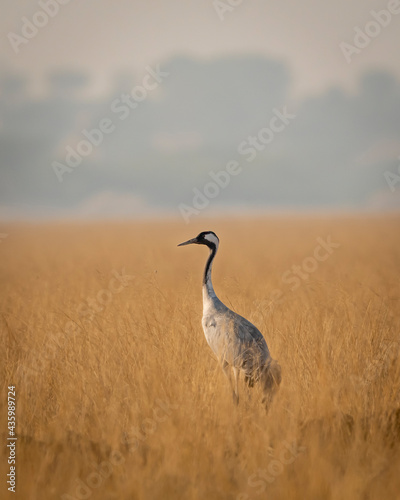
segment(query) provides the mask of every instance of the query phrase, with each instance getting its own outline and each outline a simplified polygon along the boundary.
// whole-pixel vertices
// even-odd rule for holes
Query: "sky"
[[[53,214],[81,216],[130,215],[171,211],[186,220],[223,207],[245,209],[399,209],[400,102],[400,2],[355,0],[295,1],[244,0],[162,1],[51,0],[35,1],[24,0],[3,4],[0,22],[0,145],[0,218]],[[76,168],[66,163],[66,155],[87,137],[81,132],[96,129],[102,119],[108,120],[110,130]],[[128,116],[123,119],[121,96],[151,80],[153,87],[142,100],[136,95]],[[228,185],[214,179],[232,161],[238,163],[236,174],[227,173]],[[271,136],[271,120],[283,126]],[[266,143],[242,144],[255,141],[260,133]],[[215,182],[220,192],[211,186],[205,195],[205,185]],[[255,148],[256,156],[243,152],[250,147]],[[53,15],[47,19],[42,10],[48,10]],[[294,119],[278,118],[286,113]],[[42,27],[29,25],[34,21]]]
[[[218,14],[216,4],[213,0],[196,1],[192,0],[149,0],[145,1],[121,0],[114,2],[107,0],[71,0],[65,5],[60,5],[57,15],[16,55],[6,36],[11,32],[21,34],[22,16],[31,19],[40,8],[38,1],[22,0],[3,5],[0,26],[3,42],[0,46],[0,61],[3,66],[29,73],[37,81],[54,68],[79,68],[90,72],[97,89],[103,89],[112,73],[124,70],[141,72],[146,65],[160,63],[176,55],[209,58],[233,54],[259,54],[284,60],[290,65],[293,78],[292,92],[295,97],[321,91],[337,83],[352,89],[361,71],[373,67],[391,70],[400,78],[400,65],[397,57],[400,46],[399,27],[400,17],[395,18],[370,45],[366,51],[358,56],[349,66],[344,59],[338,44],[353,41],[355,26],[363,27],[372,19],[369,11],[387,8],[389,1],[363,0],[330,0],[322,2],[317,0],[290,1],[254,0],[235,0],[239,5],[231,11],[219,7],[223,20]]]

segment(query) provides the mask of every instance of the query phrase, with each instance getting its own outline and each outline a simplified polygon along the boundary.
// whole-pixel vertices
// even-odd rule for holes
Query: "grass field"
[[[117,224],[1,226],[8,236],[0,245],[2,363],[1,368],[1,499],[7,496],[7,386],[15,385],[17,406],[16,494],[8,497],[26,500],[71,499],[143,500],[154,499],[316,499],[400,499],[400,218],[278,218],[269,219],[197,220],[187,226],[179,222]],[[268,414],[264,414],[259,388],[248,389],[241,382],[239,407],[234,406],[226,380],[206,342],[201,327],[202,305],[201,278],[208,251],[203,247],[175,247],[203,230],[215,230],[221,241],[213,272],[214,289],[224,303],[250,320],[263,332],[272,354],[282,364],[282,386]]]

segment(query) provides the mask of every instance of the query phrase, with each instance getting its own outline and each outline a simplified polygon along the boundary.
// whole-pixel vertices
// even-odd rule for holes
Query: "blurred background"
[[[2,4],[0,60],[0,214],[1,220],[65,218],[123,218],[168,215],[211,215],[225,212],[348,211],[400,211],[400,6],[397,1],[339,0],[323,2],[315,0],[248,0],[204,1],[182,0],[119,0],[115,2],[104,0],[22,0]],[[235,174],[220,174],[232,160],[236,166]]]

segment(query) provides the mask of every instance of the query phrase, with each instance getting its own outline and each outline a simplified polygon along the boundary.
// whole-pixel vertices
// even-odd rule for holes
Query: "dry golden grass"
[[[5,416],[7,386],[13,384],[17,392],[17,494],[13,497],[25,500],[70,499],[298,499],[400,499],[400,426],[399,299],[400,243],[399,218],[344,218],[205,220],[185,226],[182,222],[2,227],[10,235],[0,246],[2,360],[1,364],[2,386],[0,408]],[[201,277],[208,251],[202,247],[177,248],[176,244],[208,229],[216,231],[222,243],[214,266],[214,288],[223,302],[255,323],[264,334],[272,354],[282,365],[283,383],[268,416],[260,404],[261,391],[240,385],[241,403],[235,407],[225,378],[206,343],[201,327]],[[329,236],[341,245],[295,290],[281,280],[284,272],[313,255],[318,239]],[[7,495],[6,418],[2,418],[1,499]],[[119,290],[112,274],[124,269],[128,276]],[[89,317],[87,301],[91,297],[99,311]],[[279,302],[270,301],[274,288],[284,292]]]

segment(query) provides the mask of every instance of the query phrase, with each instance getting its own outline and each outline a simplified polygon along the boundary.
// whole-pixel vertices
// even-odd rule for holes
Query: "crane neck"
[[[203,290],[208,297],[216,297],[215,291],[214,291],[212,283],[211,274],[213,261],[216,255],[217,251],[217,247],[214,245],[210,247],[210,253],[205,267],[203,281]]]

